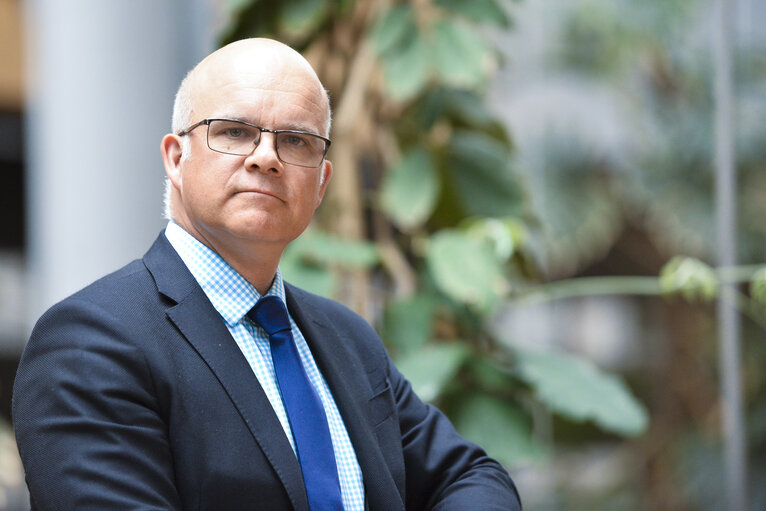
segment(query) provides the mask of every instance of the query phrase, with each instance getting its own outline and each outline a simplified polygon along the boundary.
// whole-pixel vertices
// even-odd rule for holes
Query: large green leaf
[[[428,152],[423,147],[415,147],[409,151],[389,169],[382,184],[381,195],[381,206],[388,216],[400,227],[405,230],[417,226],[426,220],[433,210],[438,196],[440,185],[433,161]]]
[[[405,43],[406,39],[414,33],[417,29],[414,19],[412,6],[409,4],[399,4],[389,9],[379,17],[371,31],[370,38],[373,48],[378,55],[382,55]]]
[[[376,246],[372,242],[350,240],[332,236],[318,230],[309,230],[287,247],[286,253],[297,254],[302,258],[316,264],[358,268],[368,268],[378,263],[379,257]]]
[[[406,101],[417,95],[425,86],[429,77],[430,61],[430,50],[425,39],[416,31],[409,35],[407,42],[400,50],[387,53],[381,57],[384,71],[384,87],[392,99],[399,101]]]
[[[397,359],[397,367],[410,382],[416,394],[423,400],[428,402],[436,399],[441,393],[444,387],[450,382],[461,366],[466,360],[470,352],[463,344],[453,343],[428,346],[420,350],[413,351]]]
[[[592,420],[605,430],[627,436],[634,436],[643,432],[648,424],[648,415],[642,404],[636,400],[624,383],[616,376],[604,373],[587,360],[557,352],[538,352],[516,349],[517,367],[520,377],[533,387],[540,400],[562,415],[576,421]]]
[[[509,27],[510,23],[508,16],[495,0],[436,0],[436,4],[444,8],[464,16],[472,20],[480,23],[484,22],[491,23],[504,28]]]
[[[330,5],[329,0],[282,0],[280,3],[280,10],[279,23],[281,28],[289,34],[301,36],[315,29],[325,18],[328,12]]]
[[[397,300],[389,303],[386,309],[384,327],[384,338],[389,346],[397,353],[404,354],[419,350],[431,336],[433,317],[436,304],[432,297],[423,294]]]
[[[431,91],[418,102],[413,109],[411,115],[420,125],[420,129],[429,130],[437,120],[445,119],[456,127],[465,126],[472,128],[485,129],[492,125],[500,125],[498,119],[490,110],[484,99],[474,91],[461,89],[438,87]]]
[[[434,63],[438,76],[443,83],[451,86],[471,88],[483,83],[493,56],[491,50],[477,32],[462,24],[446,20],[442,20],[433,26],[433,45]]]
[[[523,192],[510,164],[511,156],[508,147],[501,142],[483,133],[465,130],[456,130],[451,139],[448,160],[450,174],[455,182],[455,187],[465,208],[475,214],[483,216],[498,217],[520,216],[522,209]]]
[[[433,236],[428,246],[426,255],[428,267],[438,287],[446,294],[456,300],[486,310],[491,308],[508,290],[508,282],[504,277],[501,263],[497,260],[489,243],[472,237],[462,232],[454,230],[443,230]]]
[[[488,454],[499,461],[507,467],[514,467],[541,459],[544,455],[544,451],[539,444],[534,442],[531,431],[531,420],[517,407],[510,403],[484,395],[474,395],[464,402],[454,418],[456,427],[461,434],[468,439],[482,446]]]

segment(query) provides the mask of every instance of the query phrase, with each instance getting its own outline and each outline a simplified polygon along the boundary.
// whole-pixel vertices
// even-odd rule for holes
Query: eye
[[[306,142],[303,137],[295,134],[286,133],[283,138],[283,142],[288,145],[295,147],[300,147],[306,144]]]
[[[228,128],[225,132],[226,135],[231,138],[239,138],[243,136],[244,132],[245,131],[241,128],[236,128],[232,127],[234,128]]]

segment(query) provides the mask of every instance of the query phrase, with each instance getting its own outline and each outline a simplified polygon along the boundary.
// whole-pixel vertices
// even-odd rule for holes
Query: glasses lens
[[[212,120],[209,122],[207,139],[209,148],[215,151],[235,155],[249,155],[261,139],[261,129],[239,121],[219,120]],[[278,132],[276,142],[277,154],[283,162],[300,166],[316,167],[321,164],[327,149],[327,142],[321,137],[307,133],[295,132]]]
[[[231,154],[240,155],[246,155],[253,151],[254,146],[259,140],[261,132],[258,128],[236,121],[214,120],[209,122],[208,131],[208,144],[209,148],[215,151]]]
[[[326,141],[319,137],[311,134],[288,132],[282,132],[278,134],[277,141],[278,155],[282,161],[300,166],[315,167],[321,163],[326,151]]]

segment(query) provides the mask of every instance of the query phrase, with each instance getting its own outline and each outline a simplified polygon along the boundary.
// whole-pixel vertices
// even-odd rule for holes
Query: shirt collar
[[[174,222],[170,221],[165,230],[165,236],[179,255],[214,307],[230,327],[239,323],[261,297],[256,288],[237,272],[213,250],[205,245]],[[285,292],[281,272],[278,268],[272,286],[266,294],[276,296],[285,301]]]

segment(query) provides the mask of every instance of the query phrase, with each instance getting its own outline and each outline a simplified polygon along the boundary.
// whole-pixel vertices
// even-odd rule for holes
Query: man
[[[347,308],[284,283],[277,267],[284,248],[306,228],[329,183],[333,166],[325,158],[331,114],[327,95],[309,64],[292,49],[272,40],[254,39],[235,42],[211,54],[189,73],[179,89],[174,110],[173,131],[160,142],[168,183],[167,204],[172,220],[145,256],[52,307],[38,322],[22,357],[14,389],[14,424],[34,509],[337,510],[520,510],[517,493],[507,473],[478,447],[460,438],[440,411],[421,402],[391,362],[373,329]]]

